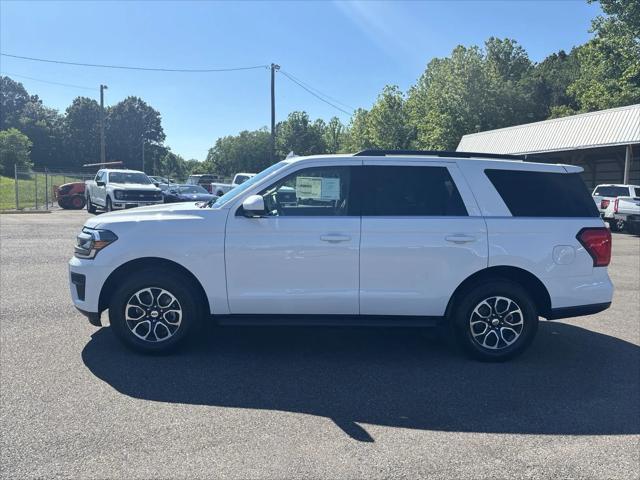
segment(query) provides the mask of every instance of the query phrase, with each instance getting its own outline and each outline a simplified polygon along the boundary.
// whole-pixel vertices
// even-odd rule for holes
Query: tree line
[[[300,155],[352,152],[364,149],[454,149],[464,134],[640,102],[640,3],[617,0],[599,0],[605,15],[596,17],[592,23],[593,36],[586,44],[552,54],[539,63],[532,62],[524,48],[512,39],[489,38],[482,46],[456,46],[448,57],[431,60],[416,83],[405,92],[392,85],[385,87],[371,107],[356,109],[346,126],[336,117],[329,120],[313,119],[304,111],[293,112],[277,124],[275,146],[277,159],[283,158],[290,152]],[[46,107],[36,95],[29,95],[21,84],[7,77],[1,77],[0,146],[0,166],[5,173],[15,163],[27,166],[73,169],[99,160],[99,129],[100,107],[94,99],[77,97],[63,114]],[[147,172],[183,179],[190,173],[214,173],[229,175],[239,171],[257,172],[272,163],[269,131],[265,128],[218,138],[210,149],[205,161],[186,160],[166,147],[160,113],[140,98],[129,97],[106,109],[105,124],[108,160],[123,160],[129,168],[142,168],[142,148],[145,152],[145,168]]]

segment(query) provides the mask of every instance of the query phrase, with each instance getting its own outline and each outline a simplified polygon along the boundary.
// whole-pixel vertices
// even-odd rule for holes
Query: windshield
[[[194,194],[208,194],[209,192],[205,189],[202,187],[198,185],[185,185],[187,186],[183,186],[179,187],[179,193]]]
[[[110,172],[109,175],[109,183],[132,184],[150,184],[152,183],[146,174],[133,172],[132,173],[126,172]]]
[[[240,195],[249,188],[274,172],[287,165],[288,162],[282,161],[272,165],[246,181],[240,185],[234,188],[222,196],[218,198],[214,205],[216,207],[220,207],[226,204]]]
[[[594,195],[609,197],[629,196],[629,188],[620,186],[601,186],[596,189]]]

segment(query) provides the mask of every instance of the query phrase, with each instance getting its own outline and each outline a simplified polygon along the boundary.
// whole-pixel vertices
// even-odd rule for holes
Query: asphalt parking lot
[[[71,254],[74,238],[88,214],[60,211],[47,215],[0,215],[0,299],[1,471],[4,478],[62,477],[81,478],[419,478],[533,478],[542,476],[607,479],[640,478],[640,238],[615,233],[610,274],[617,289],[612,308],[595,316],[543,323],[529,352],[508,364],[485,364],[469,361],[444,341],[426,339],[413,330],[315,328],[311,329],[210,328],[185,351],[174,356],[148,357],[132,354],[117,343],[108,327],[94,328],[72,307],[68,292],[66,263]]]

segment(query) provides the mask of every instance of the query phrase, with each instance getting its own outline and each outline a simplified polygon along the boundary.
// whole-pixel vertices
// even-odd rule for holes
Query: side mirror
[[[263,197],[260,195],[251,195],[244,200],[242,204],[245,216],[250,217],[258,217],[264,215],[265,211],[265,206]]]
[[[103,181],[96,181],[96,185],[99,186],[105,186],[105,182]]]
[[[177,194],[178,193],[177,190],[169,190],[169,193],[173,194]]]
[[[153,182],[153,184],[157,187],[159,187],[160,183],[158,182]]]

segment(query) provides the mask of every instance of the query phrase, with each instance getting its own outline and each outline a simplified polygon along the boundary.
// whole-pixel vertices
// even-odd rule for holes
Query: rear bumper
[[[555,320],[559,319],[583,316],[599,313],[609,308],[612,302],[606,302],[602,303],[566,307],[556,308],[552,309],[550,313],[546,318],[549,320]]]

